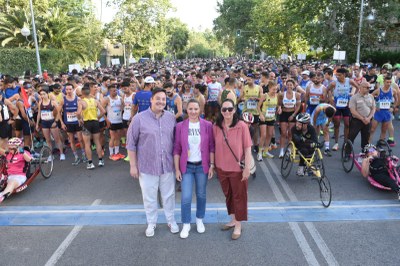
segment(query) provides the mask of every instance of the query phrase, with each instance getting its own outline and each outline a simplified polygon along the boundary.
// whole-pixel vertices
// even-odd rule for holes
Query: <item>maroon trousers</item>
[[[224,194],[226,199],[226,204],[229,215],[234,214],[237,221],[247,221],[248,212],[247,203],[247,195],[248,181],[241,181],[242,177],[242,172],[226,172],[222,170],[217,168],[217,174]]]

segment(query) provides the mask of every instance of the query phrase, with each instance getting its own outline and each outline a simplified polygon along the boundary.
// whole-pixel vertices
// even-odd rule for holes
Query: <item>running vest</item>
[[[0,106],[2,107],[1,110],[1,115],[3,119],[3,121],[8,121],[10,117],[8,108],[6,104],[5,105],[4,101],[0,101]]]
[[[96,100],[92,98],[83,98],[83,102],[84,100],[87,104],[87,108],[82,111],[83,119],[85,121],[96,120],[96,121],[98,120],[97,116],[98,112],[97,107]]]
[[[337,79],[336,84],[334,91],[334,98],[336,109],[343,109],[348,107],[349,100],[350,96],[351,89],[350,80],[349,78],[345,78],[345,82],[344,83],[340,83]]]
[[[175,104],[175,99],[180,96],[177,94],[175,94],[171,100],[169,97],[167,97],[165,110],[166,110],[174,115],[178,112],[177,106]]]
[[[380,91],[380,92],[377,98],[376,97],[376,102],[377,108],[379,108],[381,110],[389,110],[392,102],[394,98],[393,96],[393,92],[392,87],[390,87],[388,92],[384,92],[381,86]]]
[[[250,100],[251,97],[257,98],[259,97],[260,87],[256,85],[253,86],[253,88],[250,88],[250,87],[246,85],[244,89],[244,97],[245,101],[244,106],[244,112],[249,112],[253,114],[254,115],[258,115],[257,107],[258,103],[256,100]]]
[[[41,120],[48,121],[54,120],[53,109],[54,111],[54,106],[52,106],[51,101],[50,101],[48,105],[44,105],[43,102],[41,103],[40,108],[40,116]]]
[[[278,103],[278,98],[276,94],[274,98],[271,98],[266,92],[265,96],[266,98],[261,107],[261,112],[262,112],[264,116],[266,121],[271,121],[275,120],[276,116],[275,117],[276,112],[276,108]]]
[[[122,112],[121,108],[122,106],[122,102],[120,96],[117,95],[115,99],[113,99],[109,96],[107,96],[109,99],[109,103],[107,106],[107,117],[111,124],[117,124],[122,123]]]
[[[63,120],[65,124],[78,124],[77,109],[78,111],[78,98],[76,95],[74,99],[75,100],[69,101],[66,96],[64,97],[63,114]]]
[[[320,88],[315,88],[314,85],[314,83],[311,83],[311,85],[309,95],[309,100],[308,104],[310,105],[314,105],[315,106],[319,104],[323,99],[323,86],[322,84]]]
[[[127,121],[130,120],[131,116],[131,111],[133,103],[133,98],[135,95],[135,93],[133,93],[129,96],[125,96],[124,98],[124,102],[123,117],[122,115],[123,120]]]
[[[283,98],[282,103],[284,108],[286,108],[290,109],[295,108],[296,102],[296,96],[294,90],[292,93],[292,97],[291,99],[287,98],[287,92],[285,91],[283,95]]]

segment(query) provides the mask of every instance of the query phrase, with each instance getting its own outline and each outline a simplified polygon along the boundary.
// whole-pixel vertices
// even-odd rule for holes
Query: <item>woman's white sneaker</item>
[[[196,218],[196,222],[197,230],[198,233],[204,233],[205,231],[205,227],[203,223],[202,219]]]
[[[145,232],[147,238],[148,237],[153,237],[155,232],[156,225],[154,224],[149,224]]]
[[[183,224],[183,226],[180,234],[180,238],[185,239],[189,236],[189,232],[191,228],[190,224]]]

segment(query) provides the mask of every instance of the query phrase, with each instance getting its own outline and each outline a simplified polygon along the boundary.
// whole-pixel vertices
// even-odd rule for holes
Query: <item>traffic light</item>
[[[241,36],[241,31],[239,28],[236,32],[236,36],[239,37]]]

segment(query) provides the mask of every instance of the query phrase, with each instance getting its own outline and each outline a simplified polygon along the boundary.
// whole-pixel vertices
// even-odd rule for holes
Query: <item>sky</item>
[[[176,8],[176,11],[168,15],[168,17],[176,17],[188,25],[189,29],[193,29],[195,30],[202,31],[206,29],[212,29],[213,25],[213,21],[218,15],[216,9],[218,0],[170,0],[171,4]],[[110,7],[106,7],[107,0],[93,0],[96,8],[97,17],[100,19],[101,2],[103,5],[103,10],[101,19],[103,23],[107,23],[111,21],[114,15],[117,11],[116,9]]]

